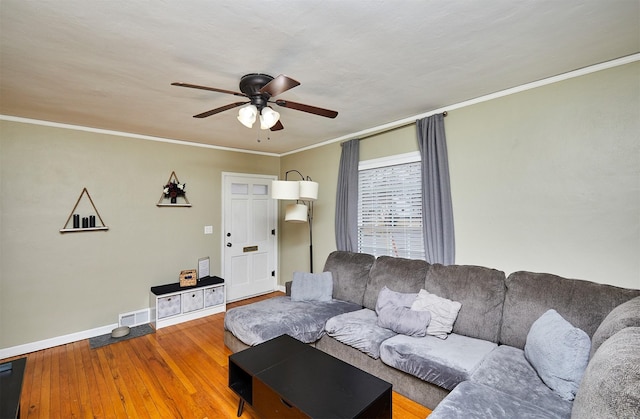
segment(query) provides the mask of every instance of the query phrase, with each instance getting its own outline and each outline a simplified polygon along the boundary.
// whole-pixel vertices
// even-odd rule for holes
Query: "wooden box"
[[[188,270],[184,270],[180,272],[180,286],[183,287],[189,286],[193,286],[197,284],[197,274],[195,269],[192,269]]]

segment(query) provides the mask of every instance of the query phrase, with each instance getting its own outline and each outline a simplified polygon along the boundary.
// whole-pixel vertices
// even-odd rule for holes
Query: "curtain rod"
[[[413,121],[404,123],[404,124],[395,125],[395,126],[379,131],[370,133],[363,136],[358,137],[357,139],[361,140],[393,130],[411,125],[415,124],[416,120]],[[345,140],[340,142],[341,146],[344,143],[357,138],[351,138],[353,139]],[[448,113],[447,111],[443,111],[442,113],[443,117],[447,117]],[[436,113],[432,115],[437,115],[437,113]]]

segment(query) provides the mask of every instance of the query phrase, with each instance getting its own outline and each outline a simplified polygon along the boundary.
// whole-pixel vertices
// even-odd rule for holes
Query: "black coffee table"
[[[260,416],[281,418],[298,417],[327,418],[391,418],[392,408],[392,388],[391,384],[295,339],[286,334],[229,356],[229,385],[240,397],[238,416],[241,415],[245,401],[251,405]]]
[[[0,418],[20,418],[20,400],[27,357],[16,359],[9,362],[0,364]]]

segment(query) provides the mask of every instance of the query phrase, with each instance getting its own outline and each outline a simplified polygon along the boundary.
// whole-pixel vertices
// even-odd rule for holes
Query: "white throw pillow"
[[[431,315],[431,319],[427,328],[427,334],[443,339],[446,339],[451,332],[459,311],[461,307],[461,303],[437,296],[423,289],[421,289],[411,307],[412,310],[423,311],[429,311]]]

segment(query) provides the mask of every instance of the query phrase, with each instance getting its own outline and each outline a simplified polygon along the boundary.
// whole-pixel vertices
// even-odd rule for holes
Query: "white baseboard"
[[[74,333],[34,342],[7,348],[0,349],[0,359],[2,359],[17,356],[61,345],[110,333],[114,328],[118,327],[118,323],[116,323],[92,329]]]
[[[34,342],[7,348],[0,349],[0,359],[2,359],[22,355],[40,350],[46,349],[61,345],[110,333],[114,328],[118,327],[118,323],[111,324],[92,329],[74,333]],[[277,291],[286,292],[286,287],[283,285],[277,285]]]

